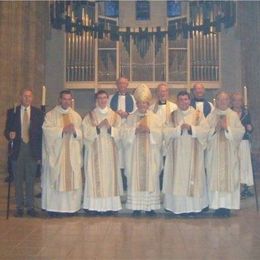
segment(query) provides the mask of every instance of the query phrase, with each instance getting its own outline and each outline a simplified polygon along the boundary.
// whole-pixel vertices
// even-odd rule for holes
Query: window
[[[139,0],[137,1],[136,2],[136,20],[149,20],[150,18],[150,2],[148,1]]]
[[[124,76],[133,82],[137,82],[146,81],[155,83],[164,81],[185,86],[187,82],[198,81],[203,81],[215,83],[219,81],[219,35],[210,27],[210,33],[204,35],[203,32],[195,31],[190,34],[187,40],[182,33],[182,26],[187,23],[187,14],[177,17],[173,16],[179,12],[178,8],[171,11],[172,17],[168,18],[167,34],[159,28],[123,28],[119,34],[119,40],[115,41],[111,39],[112,32],[115,28],[118,34],[118,18],[106,16],[106,1],[98,3],[98,12],[93,12],[93,16],[89,18],[94,20],[99,24],[103,24],[101,32],[85,32],[80,36],[70,33],[66,33],[66,82],[81,86],[85,86],[89,83],[89,87],[93,87],[93,82],[96,84],[113,84],[116,79],[120,76]],[[136,5],[145,3],[149,5],[149,1],[136,1]],[[167,1],[176,4],[178,3],[174,1]],[[95,39],[95,34],[98,35]]]

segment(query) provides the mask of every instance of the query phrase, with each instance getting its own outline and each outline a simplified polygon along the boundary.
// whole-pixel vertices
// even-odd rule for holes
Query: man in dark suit
[[[38,164],[40,164],[41,160],[42,125],[43,123],[43,114],[40,109],[31,106],[33,98],[32,90],[28,89],[23,89],[20,94],[21,105],[8,110],[7,115],[5,130],[4,134],[8,141],[11,148],[11,155],[10,155],[12,167],[14,173],[15,179],[16,217],[22,217],[24,213],[24,207],[27,207],[27,214],[32,217],[38,215],[34,209],[34,202],[33,200],[34,196],[33,192],[34,186],[34,181]],[[25,180],[25,201],[24,198],[24,193],[23,186]]]

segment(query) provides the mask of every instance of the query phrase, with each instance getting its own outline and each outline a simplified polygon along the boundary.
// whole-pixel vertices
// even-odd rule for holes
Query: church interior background
[[[18,95],[20,88],[31,87],[35,93],[35,106],[42,106],[42,87],[46,87],[46,110],[53,108],[57,102],[58,93],[66,87],[73,91],[76,110],[83,116],[94,107],[94,93],[100,89],[106,89],[111,94],[115,89],[115,81],[120,75],[129,78],[129,87],[131,92],[141,83],[146,83],[153,91],[160,82],[167,82],[170,89],[171,99],[175,100],[177,92],[183,89],[190,90],[194,83],[201,82],[205,85],[207,98],[212,101],[215,95],[220,89],[230,92],[242,92],[245,85],[248,91],[248,104],[254,125],[252,151],[257,179],[259,175],[260,155],[259,81],[260,41],[260,2],[255,1],[92,1],[12,1],[0,2],[0,92],[2,97],[0,119],[2,133],[5,125],[6,109],[19,102]],[[259,259],[260,254],[259,245],[260,240],[259,215],[256,211],[254,199],[242,203],[242,209],[234,218],[223,220],[202,219],[198,220],[148,219],[137,221],[127,217],[120,219],[84,218],[49,220],[43,219],[5,220],[5,209],[7,186],[2,181],[6,175],[7,142],[2,134],[0,141],[0,151],[2,155],[0,159],[1,185],[0,198],[0,259],[168,259]],[[100,242],[101,247],[96,246]]]

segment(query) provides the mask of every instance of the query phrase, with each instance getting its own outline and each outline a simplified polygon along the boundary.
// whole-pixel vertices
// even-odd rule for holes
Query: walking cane
[[[256,161],[253,155],[252,157],[253,175],[254,189],[255,199],[257,212],[259,212],[259,208],[258,197],[256,184],[255,175],[255,170],[256,166],[255,168]]]
[[[8,146],[9,150],[8,153],[8,185],[7,202],[6,218],[7,220],[9,219],[10,205],[10,198],[11,188],[12,176],[13,172],[12,174],[12,168],[9,164],[11,164],[11,159],[10,157],[12,153],[13,147],[13,141],[10,141],[9,145]]]

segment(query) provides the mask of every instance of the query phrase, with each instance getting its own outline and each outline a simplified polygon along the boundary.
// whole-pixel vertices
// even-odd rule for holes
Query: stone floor
[[[241,210],[232,213],[232,217],[228,219],[221,219],[213,218],[210,211],[201,218],[192,219],[184,218],[172,218],[161,210],[155,218],[142,217],[137,219],[131,217],[131,213],[125,210],[117,217],[86,217],[81,212],[79,216],[56,219],[48,218],[42,211],[39,218],[33,219],[28,217],[18,218],[13,218],[14,208],[13,186],[12,189],[10,218],[6,221],[6,202],[7,186],[3,181],[3,174],[0,178],[0,259],[99,259],[206,259],[228,259],[232,260],[243,259],[260,259],[260,215],[256,210],[255,197],[241,201]],[[258,176],[257,180],[258,194],[260,194],[260,179]]]

